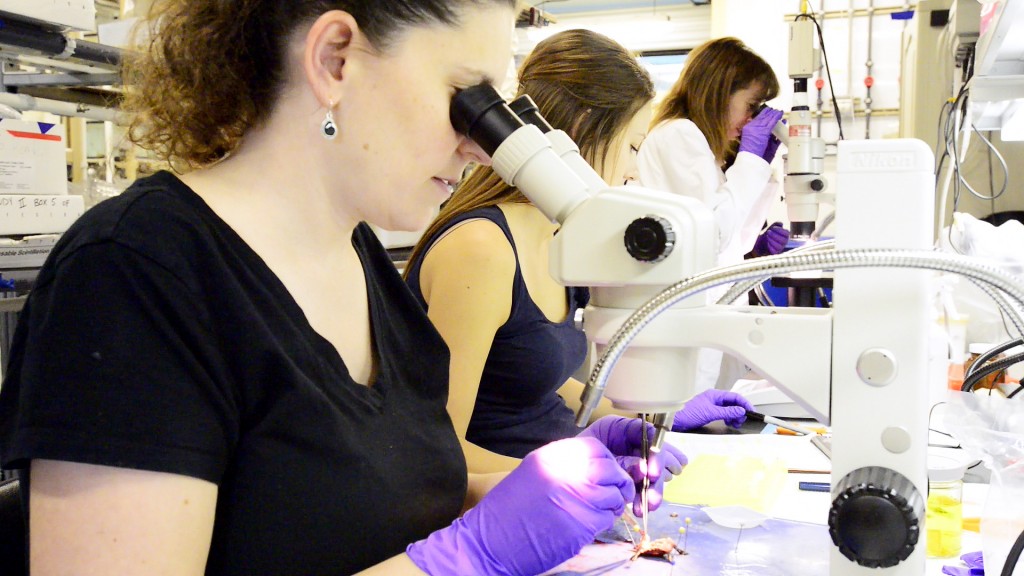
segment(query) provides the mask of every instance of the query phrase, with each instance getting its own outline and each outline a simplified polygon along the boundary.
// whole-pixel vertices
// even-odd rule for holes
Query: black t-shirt
[[[377,366],[376,379],[370,388],[354,382],[336,349],[313,329],[294,299],[259,256],[191,190],[170,173],[160,173],[86,212],[63,237],[42,270],[20,317],[0,398],[0,453],[4,467],[21,468],[31,459],[51,459],[168,472],[205,479],[220,486],[207,574],[350,574],[404,551],[405,545],[449,524],[458,514],[466,493],[466,464],[447,412],[448,350],[368,227],[360,224],[352,238],[365,272]]]

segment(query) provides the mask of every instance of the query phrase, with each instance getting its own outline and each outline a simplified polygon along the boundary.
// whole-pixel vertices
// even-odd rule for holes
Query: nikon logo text
[[[904,169],[909,169],[913,167],[913,155],[908,153],[889,153],[867,152],[858,152],[853,155],[853,165],[855,169],[864,170],[873,170],[882,171]]]

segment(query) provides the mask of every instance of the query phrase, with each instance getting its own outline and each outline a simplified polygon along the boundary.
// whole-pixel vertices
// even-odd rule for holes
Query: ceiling
[[[654,10],[661,8],[676,7],[681,5],[698,4],[706,4],[711,0],[531,0],[530,2],[533,6],[553,15],[576,15],[599,12],[622,10],[634,10],[648,8]]]

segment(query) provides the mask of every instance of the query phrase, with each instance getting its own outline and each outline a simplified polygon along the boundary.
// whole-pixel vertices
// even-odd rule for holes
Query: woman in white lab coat
[[[692,51],[680,76],[657,110],[650,131],[639,152],[637,163],[640,183],[647,188],[663,190],[700,199],[713,210],[719,237],[718,265],[738,263],[753,248],[766,217],[776,189],[770,166],[780,142],[770,132],[783,115],[781,111],[762,107],[764,102],[778,96],[779,84],[769,64],[737,38],[727,37],[709,41]],[[718,377],[721,352],[702,349],[697,390],[713,387]]]

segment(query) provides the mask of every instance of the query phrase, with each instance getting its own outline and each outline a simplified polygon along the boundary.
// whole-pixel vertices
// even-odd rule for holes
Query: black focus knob
[[[925,503],[920,493],[911,481],[896,471],[880,467],[865,467],[850,472],[836,485],[833,493],[837,494],[830,509],[828,521],[831,538],[844,556],[860,565],[871,568],[884,568],[894,566],[911,555],[921,535],[921,520],[924,516]]]
[[[815,179],[810,182],[810,188],[815,191],[821,191],[825,188],[825,184],[823,180],[819,179]]]
[[[646,216],[635,220],[626,228],[624,235],[624,241],[628,253],[637,260],[645,262],[657,262],[667,257],[671,252],[675,243],[675,235],[671,224],[663,218],[656,216]]]

